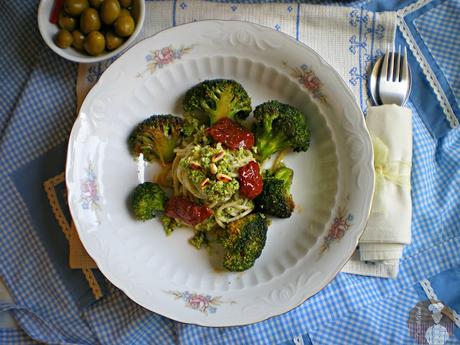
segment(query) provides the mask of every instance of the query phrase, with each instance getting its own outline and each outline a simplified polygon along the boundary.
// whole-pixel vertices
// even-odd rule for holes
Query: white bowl
[[[353,95],[339,74],[310,48],[275,30],[245,22],[209,20],[182,25],[161,32],[136,44],[109,66],[85,99],[69,139],[66,178],[70,210],[80,238],[102,273],[133,300],[148,309],[178,321],[206,326],[233,326],[254,323],[291,310],[323,288],[340,270],[352,255],[368,219],[374,186],[373,154],[371,140],[364,121],[364,117]],[[158,218],[148,222],[135,222],[126,206],[127,197],[138,183],[142,167],[129,154],[127,139],[134,126],[152,114],[182,114],[182,101],[185,91],[202,80],[216,78],[234,79],[240,82],[250,95],[254,106],[270,99],[275,99],[295,106],[308,115],[311,131],[311,146],[307,152],[287,154],[283,162],[295,171],[291,190],[297,207],[289,219],[273,219],[267,234],[267,242],[262,254],[251,269],[237,273],[224,271],[219,253],[209,256],[205,250],[198,251],[187,242],[192,233],[186,229],[178,229],[166,237]],[[148,164],[143,176],[149,179],[158,173],[158,164]]]
[[[141,31],[145,15],[145,0],[134,0],[133,3],[134,8],[133,12],[133,16],[136,23],[136,27],[132,35],[118,48],[112,51],[96,56],[92,56],[82,53],[71,47],[64,49],[58,47],[54,41],[54,37],[59,30],[58,25],[54,24],[49,21],[50,16],[55,0],[41,0],[38,10],[37,20],[40,33],[46,43],[55,53],[68,60],[80,63],[93,63],[105,60],[114,57],[126,49],[132,44],[139,33]]]

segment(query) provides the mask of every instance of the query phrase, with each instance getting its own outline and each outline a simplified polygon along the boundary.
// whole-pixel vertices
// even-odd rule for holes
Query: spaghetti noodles
[[[200,202],[213,210],[215,221],[218,226],[223,227],[228,223],[239,219],[250,213],[254,208],[252,201],[239,195],[238,169],[251,161],[255,160],[251,151],[242,148],[235,150],[227,150],[219,143],[212,145],[203,145],[190,143],[175,150],[176,156],[171,167],[174,195],[180,195]]]

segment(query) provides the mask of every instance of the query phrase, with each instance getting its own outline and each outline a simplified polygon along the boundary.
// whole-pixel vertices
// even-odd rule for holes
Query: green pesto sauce
[[[208,195],[208,201],[213,202],[223,202],[228,200],[239,190],[238,175],[238,162],[244,159],[253,157],[251,151],[241,148],[237,150],[232,150],[224,149],[219,142],[215,146],[203,145],[195,145],[190,155],[182,159],[179,164],[186,171],[191,182]],[[233,179],[229,182],[225,182],[217,179],[217,174],[225,174]],[[212,163],[212,158],[222,152],[223,150],[226,154],[219,160]],[[210,181],[205,187],[201,188],[201,184],[207,177]],[[211,164],[215,164],[217,171],[214,175],[211,171]],[[195,162],[202,167],[198,169],[193,169],[192,166]]]

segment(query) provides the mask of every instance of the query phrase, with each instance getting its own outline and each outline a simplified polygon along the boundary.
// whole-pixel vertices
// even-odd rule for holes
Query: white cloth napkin
[[[374,146],[374,166],[376,173],[376,179],[375,190],[371,212],[365,231],[359,241],[359,248],[350,261],[344,268],[343,272],[383,277],[396,277],[399,269],[399,260],[402,255],[404,245],[409,244],[411,240],[411,223],[412,209],[410,185],[410,178],[412,155],[412,115],[410,109],[393,105],[369,107],[366,121]]]

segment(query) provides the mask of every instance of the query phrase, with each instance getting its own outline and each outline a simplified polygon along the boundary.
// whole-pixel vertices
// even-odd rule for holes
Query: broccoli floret
[[[254,130],[256,138],[257,153],[260,161],[264,161],[274,153],[291,147],[296,152],[308,150],[310,142],[310,130],[305,116],[297,109],[289,105],[276,101],[272,100],[259,105],[254,109],[254,115],[256,122],[254,126]]]
[[[254,213],[244,217],[227,225],[225,232],[222,236],[221,240],[223,245],[226,250],[224,257],[223,266],[230,271],[243,271],[248,269],[253,266],[255,261],[261,254],[266,242],[266,235],[268,228],[268,222],[264,215],[260,213]]]
[[[252,110],[251,104],[251,100],[245,89],[237,82],[233,80],[217,79],[213,80],[206,80],[196,85],[187,91],[183,102],[184,116],[196,119],[201,123],[208,125],[216,123],[219,119],[227,117],[233,120],[244,119],[249,115]]]
[[[274,171],[267,171],[264,173],[263,186],[263,191],[254,201],[256,205],[256,209],[262,213],[281,218],[289,218],[294,210],[294,203],[290,189],[293,177],[293,170],[283,165],[282,165]]]
[[[195,144],[203,145],[207,145],[211,142],[210,138],[207,133],[207,126],[201,123],[197,119],[186,116],[184,119],[184,130],[183,132],[184,136],[184,140],[187,140],[187,143],[192,142]]]
[[[146,182],[139,185],[133,190],[131,204],[134,215],[137,220],[145,221],[151,219],[155,217],[155,212],[164,211],[164,207],[167,199],[165,194],[158,184],[150,182]]]
[[[185,137],[190,137],[201,131],[205,126],[197,119],[189,116],[185,116],[184,123],[184,133]]]
[[[209,243],[206,233],[201,231],[199,231],[195,233],[195,235],[191,238],[189,239],[189,243],[197,249],[201,249],[202,247],[206,247],[210,244]]]
[[[216,221],[214,217],[215,216],[210,216],[210,217],[206,219],[202,222],[198,224],[194,227],[195,230],[201,232],[209,232],[215,229],[217,225]]]
[[[183,119],[172,115],[153,115],[139,124],[131,133],[128,140],[130,150],[133,155],[137,157],[142,153],[146,161],[159,160],[162,165],[172,162],[175,155],[174,149],[178,146],[182,138],[184,121]]]
[[[164,231],[167,236],[169,236],[177,227],[181,227],[180,226],[179,222],[175,219],[164,215],[164,216],[161,217],[161,223],[162,221]]]

